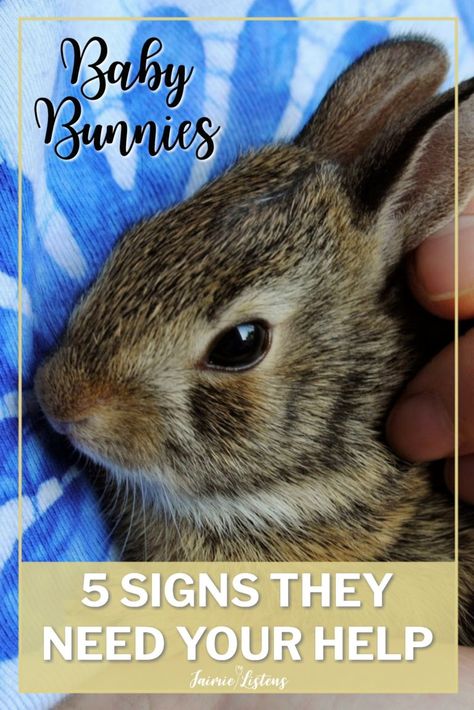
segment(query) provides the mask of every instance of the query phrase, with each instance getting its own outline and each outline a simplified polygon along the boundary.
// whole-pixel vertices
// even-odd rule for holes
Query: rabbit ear
[[[418,38],[390,40],[371,49],[345,71],[330,88],[313,117],[296,139],[295,144],[311,149],[317,160],[330,160],[343,164],[349,164],[365,151],[376,135],[386,127],[396,115],[398,122],[405,113],[409,113],[426,102],[435,92],[444,78],[448,64],[444,50],[434,43]]]
[[[406,251],[415,247],[432,232],[448,223],[454,216],[455,130],[454,95],[452,90],[431,103],[431,107],[418,118],[386,161],[381,163],[368,180],[367,166],[360,171],[365,173],[365,185],[360,192],[376,194],[375,183],[385,184],[385,194],[380,198],[376,219],[378,230],[382,237],[388,263],[394,263]],[[458,130],[459,139],[458,154],[458,186],[459,210],[463,208],[474,192],[474,78],[459,85]]]

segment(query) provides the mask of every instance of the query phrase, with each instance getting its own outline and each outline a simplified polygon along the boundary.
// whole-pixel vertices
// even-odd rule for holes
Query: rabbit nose
[[[109,400],[111,396],[110,389],[103,385],[99,385],[73,368],[64,366],[62,358],[55,356],[40,367],[36,374],[34,386],[37,399],[46,417],[54,429],[61,434],[69,434],[94,416]]]

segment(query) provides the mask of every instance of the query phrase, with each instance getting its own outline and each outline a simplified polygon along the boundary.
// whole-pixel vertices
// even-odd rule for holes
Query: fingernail
[[[459,458],[459,470],[458,487],[460,499],[470,503],[474,503],[474,454],[463,456]],[[454,459],[448,459],[445,465],[444,474],[447,485],[450,490],[454,493]]]
[[[451,416],[448,413],[440,396],[433,392],[422,392],[402,398],[394,407],[387,422],[387,435],[389,442],[397,452],[407,459],[423,461],[434,460],[445,457],[451,454],[454,448],[454,430]]]
[[[413,255],[412,265],[417,280],[428,298],[435,301],[453,299],[454,295],[454,226],[450,224],[424,241]],[[462,215],[459,220],[459,294],[463,294],[474,289],[474,215]]]

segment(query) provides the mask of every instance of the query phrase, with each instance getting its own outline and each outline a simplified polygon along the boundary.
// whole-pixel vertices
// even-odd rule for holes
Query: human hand
[[[391,412],[387,424],[387,440],[399,454],[409,460],[429,461],[446,458],[445,475],[448,486],[452,489],[454,485],[454,469],[452,456],[454,452],[454,344],[451,343],[423,368],[408,385]],[[417,300],[430,312],[443,318],[454,319],[454,228],[452,224],[429,237],[410,257],[408,268],[410,286]],[[459,497],[474,504],[474,328],[470,328],[459,340]],[[459,319],[474,319],[474,199],[459,218]]]

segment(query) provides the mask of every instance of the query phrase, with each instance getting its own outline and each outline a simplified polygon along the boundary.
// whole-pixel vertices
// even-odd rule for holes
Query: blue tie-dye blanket
[[[203,183],[221,173],[242,151],[294,136],[318,104],[330,83],[353,59],[378,41],[409,31],[438,37],[454,58],[454,36],[452,23],[428,21],[251,22],[246,20],[210,22],[84,22],[64,21],[23,22],[22,58],[23,68],[22,190],[23,260],[22,316],[23,320],[23,559],[28,560],[105,560],[114,555],[91,485],[65,441],[49,430],[37,409],[31,392],[34,372],[41,359],[54,346],[79,295],[93,279],[118,236],[133,222],[185,199]],[[18,109],[17,16],[67,16],[74,12],[87,16],[208,16],[224,12],[234,16],[430,16],[460,16],[459,47],[460,80],[474,73],[474,12],[472,0],[447,0],[434,4],[428,0],[385,1],[247,0],[216,4],[208,0],[105,0],[100,3],[85,0],[79,4],[50,0],[0,1],[1,88],[0,111],[0,206],[1,219],[0,300],[1,355],[0,384],[0,446],[2,465],[0,484],[0,571],[3,602],[0,607],[0,707],[49,707],[54,701],[53,696],[21,696],[16,694],[17,558],[18,481],[17,476],[17,351]],[[106,37],[112,55],[135,62],[145,38],[155,34],[163,42],[166,61],[196,67],[181,108],[175,109],[174,122],[207,114],[221,129],[212,159],[198,162],[193,151],[175,151],[152,158],[143,150],[137,150],[125,160],[115,149],[99,152],[83,149],[74,161],[59,161],[34,122],[33,103],[41,95],[56,100],[77,91],[60,62],[59,44],[65,36],[83,42],[94,33]],[[161,95],[139,88],[131,92],[110,91],[97,106],[83,101],[84,119],[94,123],[115,123],[123,118],[135,125],[166,113]],[[452,71],[445,84],[453,83]]]

